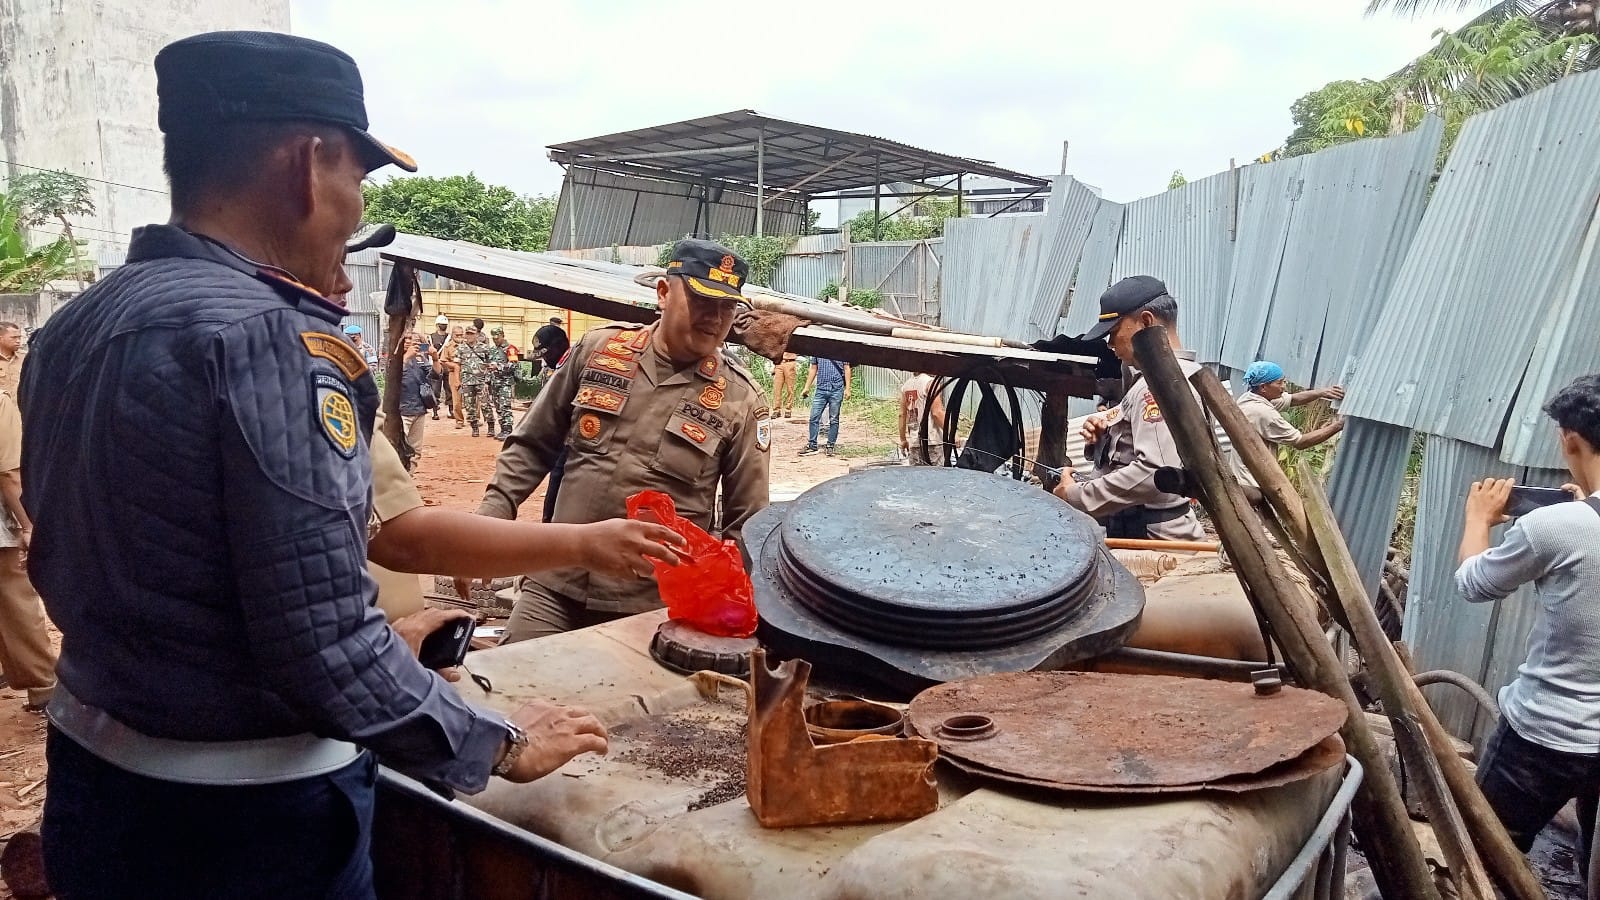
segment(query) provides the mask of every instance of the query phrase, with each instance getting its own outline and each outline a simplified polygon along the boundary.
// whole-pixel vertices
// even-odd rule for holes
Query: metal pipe
[[[1272,667],[1265,661],[1234,660],[1176,652],[1124,646],[1112,652],[1096,657],[1097,662],[1119,662],[1159,668],[1184,674],[1230,681],[1250,682],[1253,672]]]
[[[963,184],[964,174],[958,174],[956,180],[957,187],[956,202],[956,217],[961,218],[964,214],[964,191]]]
[[[881,149],[875,153],[874,164],[874,241],[881,240]]]
[[[864,148],[854,152],[847,156],[835,161],[824,168],[807,176],[800,181],[789,187],[780,189],[774,192],[762,202],[769,203],[786,193],[797,192],[808,183],[817,178],[830,172],[835,168],[852,160],[865,151]]]
[[[765,130],[764,125],[758,130],[758,137],[756,145],[757,169],[755,224],[755,236],[760,237],[764,236],[765,176],[764,168],[765,154]]]
[[[1349,807],[1364,777],[1364,770],[1358,760],[1347,755],[1346,760],[1349,769],[1339,789],[1310,837],[1273,885],[1263,896],[1262,900],[1287,900],[1296,895],[1313,871],[1324,849],[1328,848],[1337,833],[1342,830]]]

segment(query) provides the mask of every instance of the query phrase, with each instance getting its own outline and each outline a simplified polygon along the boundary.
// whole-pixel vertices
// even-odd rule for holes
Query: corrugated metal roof
[[[1328,480],[1327,490],[1332,508],[1370,598],[1375,596],[1394,529],[1413,439],[1410,429],[1362,419],[1346,419],[1346,425],[1337,448],[1333,470]]]
[[[1417,130],[1395,137],[1354,142],[1309,155],[1241,169],[1238,228],[1220,361],[1241,370],[1262,357],[1280,363],[1292,382],[1303,385],[1332,384],[1340,378],[1354,349],[1365,343],[1419,221],[1442,130],[1442,121],[1430,116]]]
[[[1111,274],[1112,283],[1126,276],[1144,274],[1162,279],[1179,304],[1179,332],[1185,347],[1194,351],[1202,362],[1218,361],[1233,258],[1232,230],[1237,179],[1235,172],[1223,172],[1126,205],[1119,247]]]
[[[701,186],[574,167],[569,169],[563,183],[551,232],[550,249],[559,250],[668,243],[684,237],[696,229],[696,213],[701,207]],[[704,202],[698,231],[712,235],[754,233],[755,197],[730,189],[712,193],[717,202]],[[766,234],[797,234],[804,226],[806,209],[803,200],[783,197],[767,201],[763,225]]]
[[[1530,412],[1568,371],[1600,369],[1600,343],[1577,328],[1584,303],[1594,308],[1593,266],[1582,256],[1600,190],[1600,73],[1583,73],[1469,120],[1452,152],[1370,342],[1366,345],[1349,385],[1348,413],[1491,447],[1497,446],[1526,373],[1527,401],[1517,405],[1519,427],[1529,431],[1511,440],[1511,459],[1553,465]]]
[[[1511,681],[1526,655],[1526,640],[1539,604],[1530,584],[1497,603],[1469,603],[1461,597],[1454,584],[1458,548],[1464,523],[1464,500],[1473,481],[1488,477],[1512,477],[1520,483],[1555,486],[1567,479],[1564,472],[1511,466],[1499,460],[1494,450],[1471,443],[1432,436],[1427,441],[1420,493],[1404,631],[1420,670],[1443,668],[1460,672],[1480,682],[1493,693]],[[1443,689],[1429,696],[1443,723],[1456,734],[1481,736],[1487,726],[1475,704],[1454,689]]]
[[[564,164],[616,165],[627,168],[655,169],[697,179],[715,179],[754,186],[758,178],[757,155],[752,146],[759,139],[765,142],[764,174],[769,185],[789,185],[804,182],[809,193],[813,194],[899,182],[921,181],[964,174],[982,175],[1031,186],[1046,186],[1048,179],[1008,170],[986,162],[930,151],[873,136],[770,118],[747,109],[549,146],[551,160]]]

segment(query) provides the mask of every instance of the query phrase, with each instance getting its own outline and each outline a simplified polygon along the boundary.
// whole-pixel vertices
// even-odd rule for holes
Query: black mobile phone
[[[1513,487],[1507,503],[1506,514],[1513,517],[1520,517],[1538,508],[1575,500],[1572,494],[1562,489],[1524,486],[1519,485]]]
[[[475,625],[475,619],[466,617],[451,620],[424,638],[419,651],[419,660],[426,669],[437,670],[461,665],[469,648]]]

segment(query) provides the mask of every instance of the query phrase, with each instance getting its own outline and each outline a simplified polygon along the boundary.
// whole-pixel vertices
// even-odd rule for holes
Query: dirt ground
[[[0,843],[38,822],[44,798],[44,718],[24,710],[24,692],[0,688]],[[450,419],[429,421],[414,478],[426,503],[466,511],[477,509],[501,443],[484,437],[471,438],[469,428],[456,429]],[[839,446],[843,452],[838,456],[797,456],[806,443],[807,422],[803,419],[779,420],[775,423],[771,451],[771,484],[774,499],[788,499],[816,483],[847,473],[853,465],[864,461],[867,448],[875,451],[885,445],[886,437],[873,434],[865,420],[847,413],[842,419]],[[543,499],[543,487],[527,502],[536,510]],[[11,900],[11,892],[0,884],[0,900]],[[425,592],[433,590],[432,578],[423,578]],[[59,635],[52,628],[52,636],[59,647]]]

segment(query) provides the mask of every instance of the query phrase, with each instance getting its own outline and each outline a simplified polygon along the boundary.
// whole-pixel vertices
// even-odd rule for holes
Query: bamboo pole
[[[1488,873],[1507,895],[1518,900],[1534,900],[1546,896],[1522,853],[1517,849],[1458,754],[1450,738],[1413,680],[1409,665],[1384,634],[1341,535],[1325,492],[1302,460],[1300,474],[1312,535],[1329,564],[1331,600],[1343,607],[1354,628],[1352,638],[1380,690],[1386,711],[1394,718],[1401,711],[1419,727],[1453,799],[1465,832],[1475,844]],[[1446,830],[1437,829],[1440,822],[1429,810],[1447,855]]]
[[[1139,331],[1132,340],[1137,362],[1172,433],[1184,465],[1198,481],[1203,499],[1241,580],[1257,601],[1292,668],[1307,685],[1344,701],[1348,713],[1341,732],[1352,754],[1364,765],[1367,775],[1353,805],[1354,818],[1380,889],[1386,898],[1439,898],[1399,793],[1355,695],[1305,598],[1292,588],[1288,574],[1264,535],[1264,526],[1230,472],[1224,470],[1213,433],[1170,346],[1166,327],[1154,326]]]

